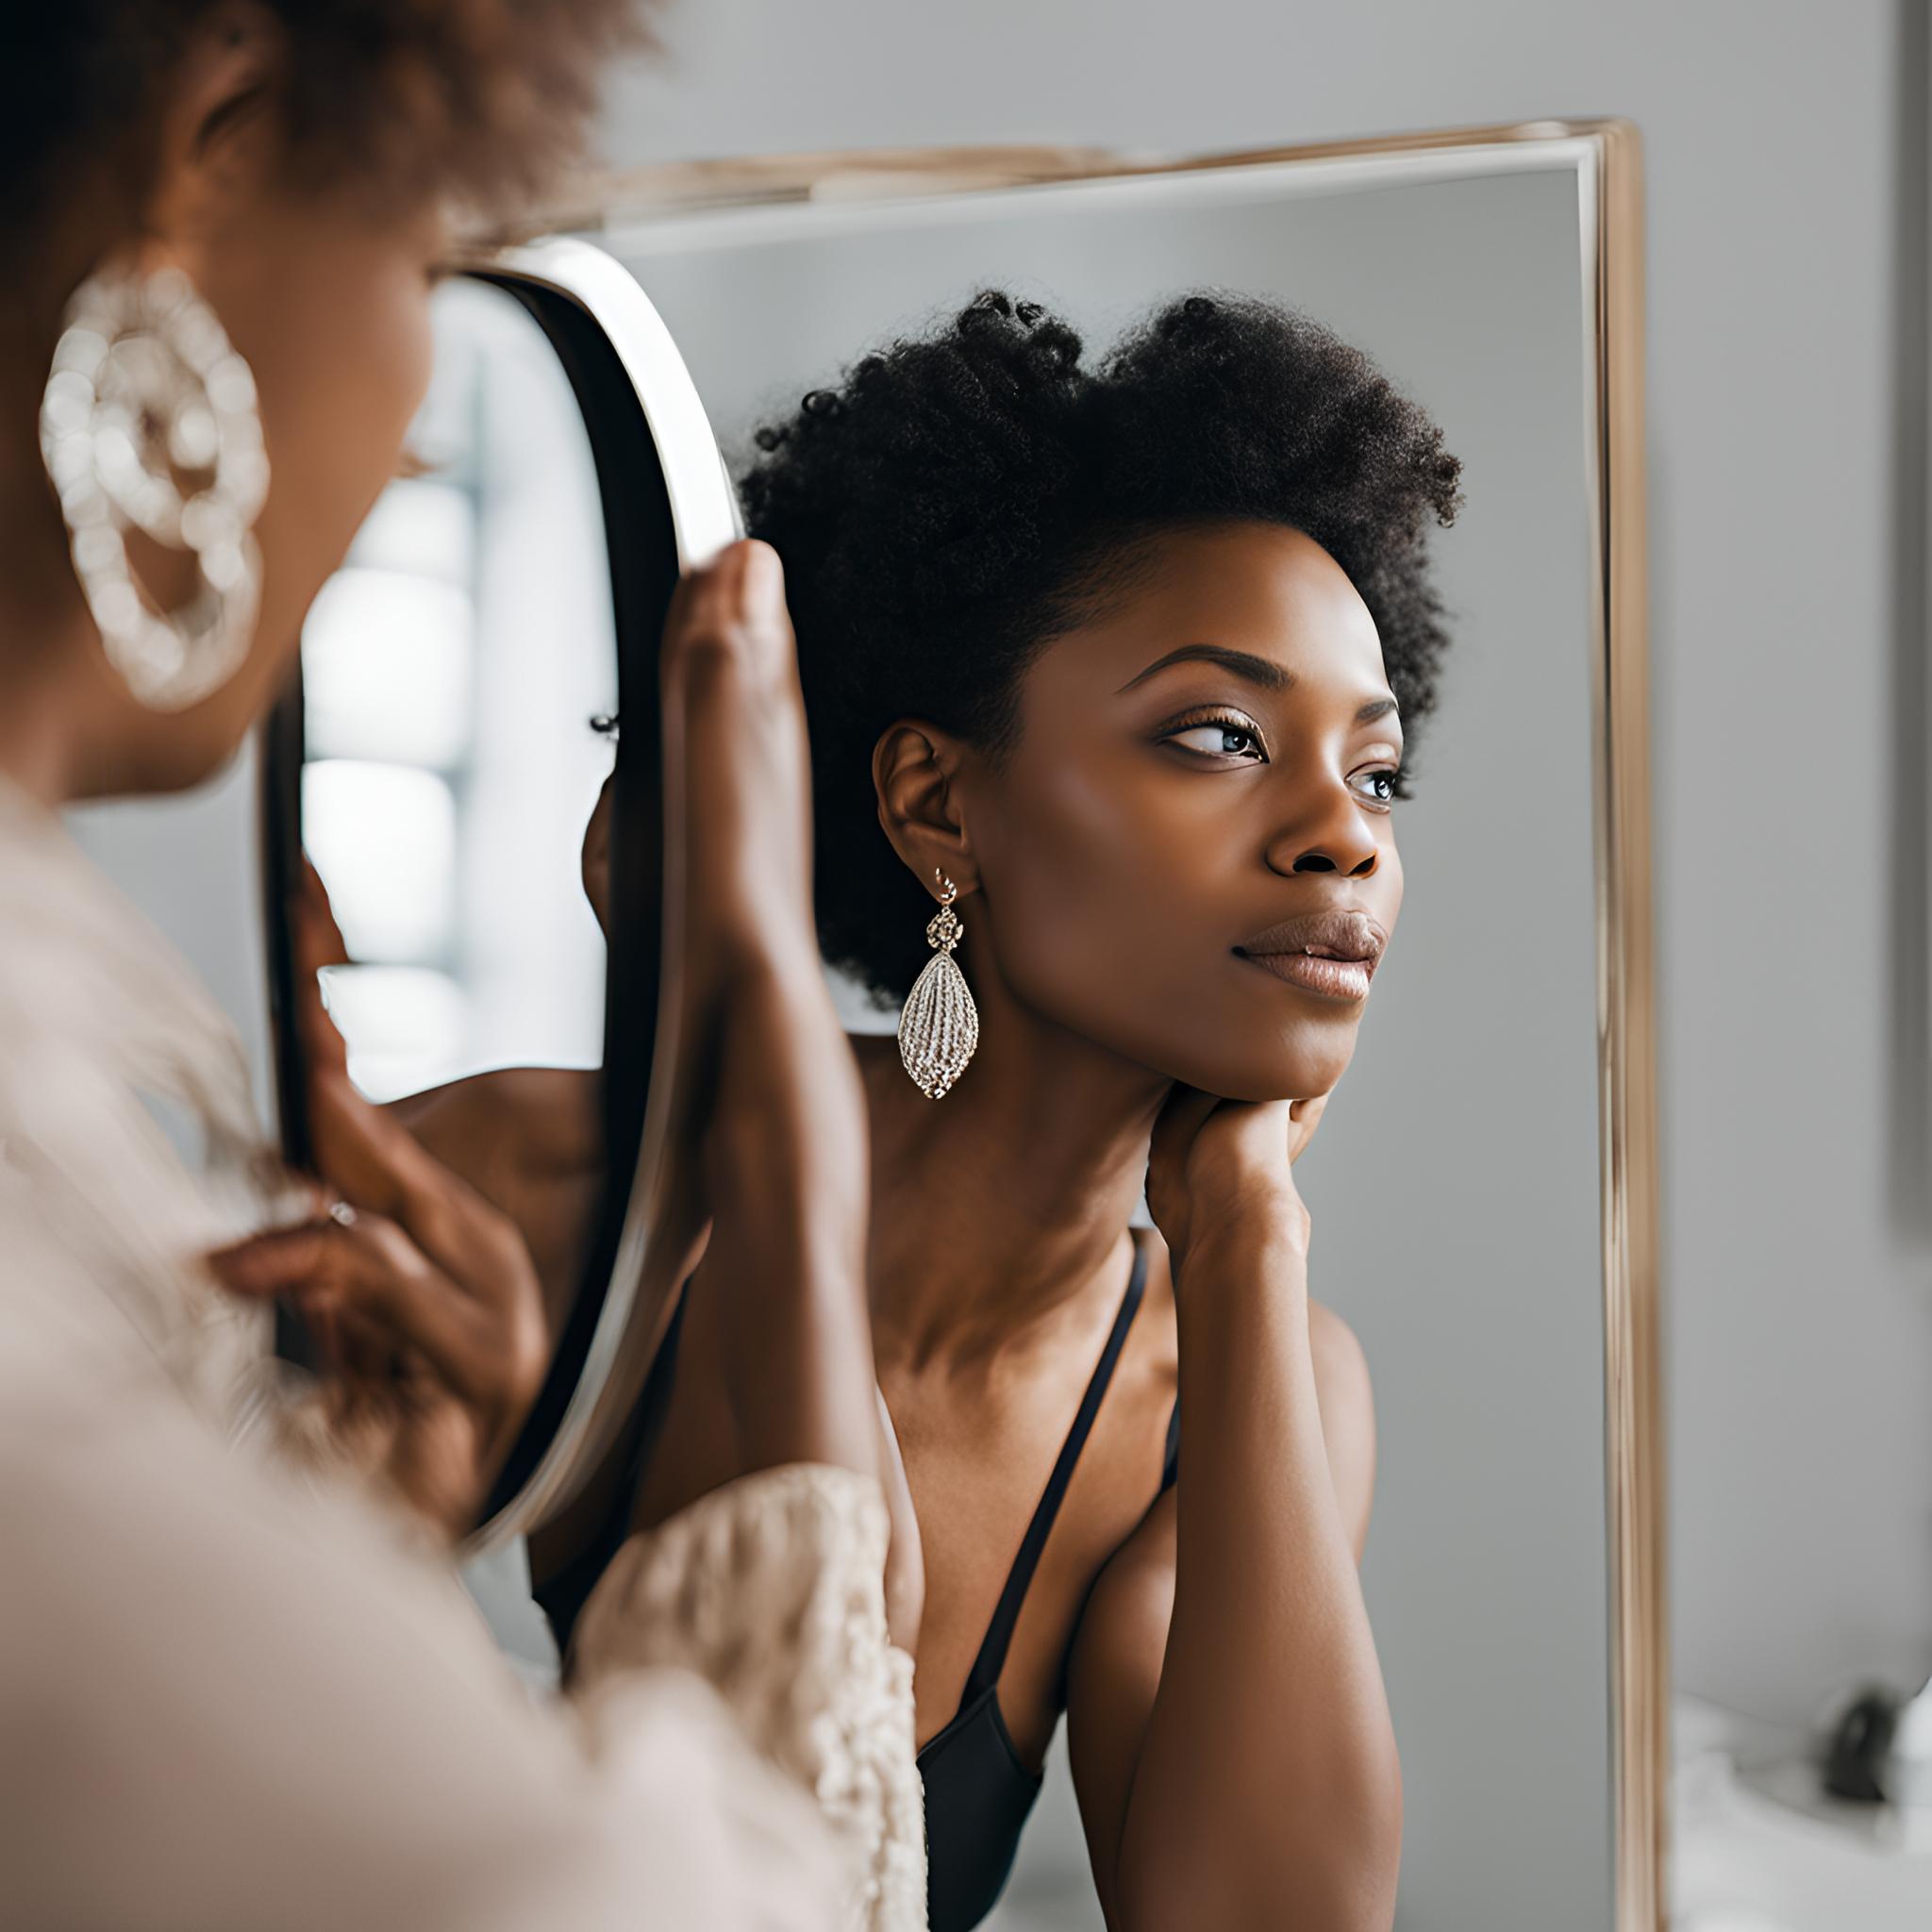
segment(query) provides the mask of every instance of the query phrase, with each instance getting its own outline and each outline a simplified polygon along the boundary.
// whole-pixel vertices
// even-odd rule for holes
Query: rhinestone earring
[[[80,285],[68,306],[39,417],[42,453],[68,530],[73,565],[110,662],[138,700],[154,710],[176,711],[208,695],[230,678],[247,657],[258,612],[262,565],[253,528],[267,494],[269,472],[252,371],[230,344],[218,319],[181,272],[104,268]],[[142,595],[128,558],[125,532],[132,526],[165,547],[194,554],[201,577],[194,594],[175,611],[158,612]],[[184,491],[180,476],[207,474],[200,489]]]
[[[964,1070],[977,1046],[979,1027],[977,1010],[966,981],[952,954],[965,927],[951,908],[958,890],[937,867],[934,875],[941,884],[941,908],[925,927],[928,941],[937,950],[914,982],[902,1012],[897,1034],[903,1065],[916,1085],[931,1098],[943,1097]]]

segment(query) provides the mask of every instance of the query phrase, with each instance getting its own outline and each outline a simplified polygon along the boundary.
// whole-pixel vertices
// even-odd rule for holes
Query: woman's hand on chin
[[[1210,1241],[1287,1242],[1306,1256],[1311,1233],[1311,1219],[1292,1177],[1291,1165],[1310,1141],[1325,1106],[1326,1094],[1299,1101],[1233,1102],[1178,1083],[1164,1105],[1152,1137],[1147,1183],[1148,1208],[1167,1244],[1177,1274],[1190,1254]]]

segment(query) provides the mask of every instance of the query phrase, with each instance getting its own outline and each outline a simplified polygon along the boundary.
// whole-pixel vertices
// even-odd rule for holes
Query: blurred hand
[[[520,1230],[350,1083],[344,1043],[323,1006],[318,972],[348,958],[320,879],[309,866],[304,893],[292,910],[296,961],[295,1021],[308,1069],[311,1127],[319,1180],[316,1217],[305,1224],[258,1236],[208,1257],[215,1277],[236,1294],[259,1299],[288,1296],[317,1339],[324,1359],[323,1393],[331,1428],[362,1464],[376,1467],[417,1509],[454,1542],[468,1531],[543,1381],[549,1347],[537,1275]]]

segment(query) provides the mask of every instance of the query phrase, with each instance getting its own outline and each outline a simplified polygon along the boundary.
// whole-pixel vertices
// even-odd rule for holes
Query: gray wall
[[[1899,10],[1873,0],[1383,0],[1373,8],[1254,0],[983,0],[972,8],[881,0],[688,0],[665,19],[671,63],[621,87],[607,124],[611,158],[629,161],[871,144],[1055,139],[1178,152],[1557,115],[1620,113],[1639,123],[1649,159],[1654,709],[1674,1649],[1682,1685],[1762,1715],[1805,1720],[1848,1677],[1932,1667],[1932,1275],[1923,1113],[1923,858],[1917,772],[1917,672],[1895,644],[1894,460]]]

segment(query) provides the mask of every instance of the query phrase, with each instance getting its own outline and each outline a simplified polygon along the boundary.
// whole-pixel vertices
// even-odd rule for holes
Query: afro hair
[[[1322,544],[1352,580],[1377,625],[1387,675],[1410,734],[1433,708],[1446,627],[1426,567],[1426,526],[1454,520],[1460,470],[1435,424],[1359,351],[1305,316],[1262,299],[1211,291],[1169,301],[1091,363],[1076,330],[1041,306],[988,289],[936,329],[892,341],[755,434],[758,453],[741,480],[749,530],[782,555],[813,746],[819,927],[824,954],[885,1002],[902,999],[924,959],[929,898],[879,830],[870,761],[876,740],[897,718],[922,716],[996,755],[1014,739],[1019,681],[1030,659],[1130,575],[1146,538],[1177,526],[1242,519],[1293,526]]]

